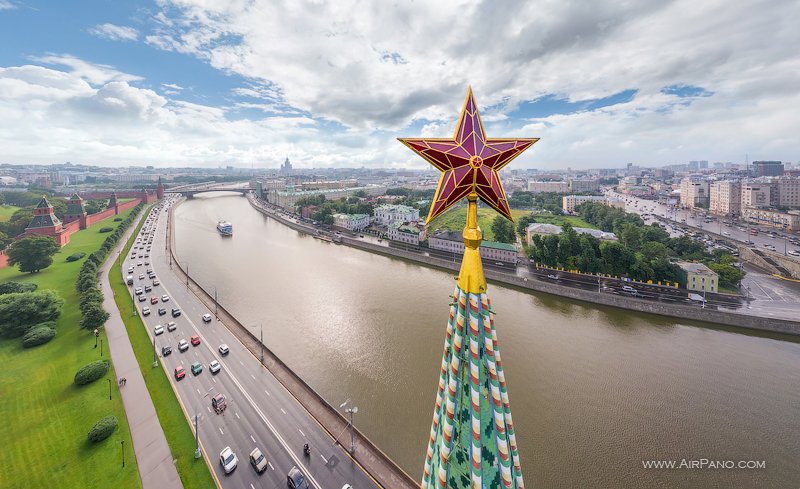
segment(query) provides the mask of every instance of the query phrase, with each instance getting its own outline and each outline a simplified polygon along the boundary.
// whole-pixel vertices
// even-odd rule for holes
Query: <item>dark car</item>
[[[181,315],[181,310],[178,308],[173,308],[171,312],[172,316],[173,317],[177,317]]]
[[[288,486],[292,489],[309,489],[309,486],[303,474],[297,467],[298,466],[294,466],[289,472],[287,476],[287,482]]]
[[[166,308],[159,308],[158,311],[159,316],[167,314],[166,313]]]
[[[169,356],[172,352],[172,350],[170,346],[168,345],[166,345],[162,347],[162,356]]]

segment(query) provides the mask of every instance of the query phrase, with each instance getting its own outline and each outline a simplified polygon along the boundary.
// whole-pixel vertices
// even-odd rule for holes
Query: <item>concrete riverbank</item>
[[[491,282],[526,290],[539,292],[600,305],[669,317],[781,334],[800,336],[800,322],[742,314],[689,305],[671,303],[667,304],[640,298],[583,290],[548,282],[520,277],[486,269],[486,277]],[[342,235],[341,244],[395,258],[412,261],[445,270],[457,272],[460,265],[447,260],[386,246],[382,246]],[[248,196],[248,200],[253,208],[266,215],[299,232],[313,235],[317,232],[316,228],[288,219],[259,202],[252,196]]]
[[[240,323],[221,303],[217,308],[219,319],[256,358],[260,358],[263,351],[262,364],[298,401],[309,414],[326,430],[333,440],[349,430],[348,422],[337,409],[332,406],[294,372],[272,351],[261,344],[258,337]],[[398,466],[363,433],[355,428],[355,451],[350,455],[379,485],[388,488],[410,489],[419,487],[419,483]],[[214,310],[214,297],[197,282],[187,275],[175,253],[174,212],[178,204],[171,206],[167,240],[173,264],[172,270],[180,280],[185,281],[192,292],[211,309]],[[348,435],[345,440],[340,442],[347,446],[350,440]]]

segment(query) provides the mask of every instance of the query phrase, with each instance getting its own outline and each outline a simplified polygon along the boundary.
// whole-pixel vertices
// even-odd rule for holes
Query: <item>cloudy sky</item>
[[[389,1],[209,0],[104,1],[0,0],[0,163],[82,163],[107,165],[206,166],[230,165],[276,167],[288,155],[296,167],[425,167],[425,162],[395,140],[399,137],[451,137],[468,86],[472,85],[489,137],[538,137],[542,140],[513,163],[516,168],[583,168],[680,163],[695,159],[740,162],[746,157],[800,162],[800,1],[658,0],[608,1],[538,0],[468,2],[444,0]]]

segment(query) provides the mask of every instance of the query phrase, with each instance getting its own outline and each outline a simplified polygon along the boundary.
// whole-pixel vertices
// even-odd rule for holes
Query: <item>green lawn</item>
[[[15,206],[9,205],[0,205],[0,222],[8,221],[15,212],[21,208]]]
[[[215,483],[204,460],[194,458],[195,443],[193,431],[190,427],[166,375],[161,367],[153,368],[153,353],[152,344],[139,315],[132,315],[133,301],[127,288],[123,281],[122,271],[117,263],[111,275],[113,289],[117,306],[120,311],[147,387],[152,399],[161,425],[164,431],[181,480],[186,489],[215,487]],[[122,256],[126,256],[143,221],[124,248]]]
[[[429,226],[429,230],[447,229],[451,231],[462,231],[466,224],[466,206],[453,208],[434,219]],[[485,239],[490,241],[494,241],[494,236],[491,227],[492,223],[496,216],[501,215],[491,208],[477,208],[478,224],[482,231]],[[529,211],[511,209],[512,215],[515,220],[529,213]]]
[[[0,437],[7,445],[0,452],[0,487],[7,489],[24,489],[37,487],[79,488],[98,487],[119,489],[142,487],[133,453],[129,429],[112,368],[110,372],[112,400],[109,400],[109,383],[105,378],[86,386],[78,387],[73,384],[74,373],[82,366],[100,358],[100,348],[94,349],[95,340],[92,334],[79,328],[80,314],[75,283],[79,269],[86,258],[69,263],[64,258],[81,250],[88,255],[98,249],[108,234],[96,232],[103,225],[120,225],[109,219],[72,235],[70,243],[55,255],[53,265],[37,274],[20,273],[15,266],[0,269],[0,282],[11,280],[37,283],[40,289],[55,289],[65,300],[56,336],[50,343],[30,349],[22,349],[19,339],[0,339],[0,419]],[[86,435],[97,420],[111,414],[118,418],[119,426],[112,436],[97,444],[89,444]],[[121,445],[124,439],[125,465],[123,469]],[[107,343],[103,349],[103,358],[109,358]],[[100,337],[106,343],[104,330]],[[126,217],[130,210],[120,215]]]
[[[546,214],[536,214],[534,218],[536,222],[551,224],[562,226],[564,223],[568,223],[575,227],[595,229],[597,228],[577,216],[561,216]]]

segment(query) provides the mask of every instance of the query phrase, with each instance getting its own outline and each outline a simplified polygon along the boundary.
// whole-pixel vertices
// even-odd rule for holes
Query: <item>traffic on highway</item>
[[[166,246],[168,211],[177,199],[169,198],[152,209],[122,266],[131,295],[153,343],[154,362],[165,369],[187,417],[196,425],[198,454],[207,459],[219,486],[235,488],[342,488],[346,487],[367,488],[379,486],[350,456],[346,449],[332,439],[274,377],[199,300],[170,270],[172,265]]]

